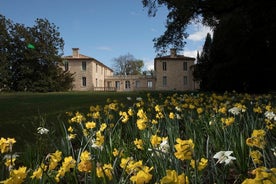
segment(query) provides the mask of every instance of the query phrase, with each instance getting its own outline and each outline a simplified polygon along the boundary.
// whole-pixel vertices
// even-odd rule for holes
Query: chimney
[[[171,49],[170,50],[170,56],[172,57],[176,57],[177,56],[176,51],[176,50],[177,49],[173,48]]]
[[[72,54],[73,58],[78,58],[79,56],[79,48],[72,48],[73,53]]]

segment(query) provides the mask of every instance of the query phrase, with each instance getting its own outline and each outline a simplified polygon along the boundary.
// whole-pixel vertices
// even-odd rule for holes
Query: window
[[[186,85],[188,84],[188,78],[189,77],[185,76],[183,78],[183,84]]]
[[[65,71],[68,71],[69,69],[69,62],[68,61],[64,61],[64,65]]]
[[[167,66],[166,68],[166,62],[164,62],[162,63],[163,67],[163,71],[166,71]]]
[[[86,86],[86,77],[82,77],[82,86]]]
[[[138,88],[140,87],[140,81],[135,81],[135,87]]]
[[[98,70],[98,64],[96,64],[96,74]]]
[[[86,71],[86,62],[84,60],[82,63],[82,70],[85,71]]]
[[[115,81],[115,87],[116,89],[120,89],[120,81]]]
[[[95,87],[98,87],[98,79],[96,77],[96,82]]]
[[[130,87],[130,81],[125,81],[125,89],[129,89]]]
[[[183,62],[183,70],[186,71],[187,71],[188,67],[187,62]]]
[[[152,88],[153,84],[152,81],[147,81],[147,84],[148,88]]]
[[[110,81],[107,82],[107,86],[109,89],[112,85],[112,82]]]
[[[163,87],[167,86],[167,76],[163,76]]]

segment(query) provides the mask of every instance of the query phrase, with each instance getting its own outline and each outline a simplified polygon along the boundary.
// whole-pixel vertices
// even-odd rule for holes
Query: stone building
[[[133,91],[150,90],[154,90],[155,88],[155,84],[156,80],[154,76],[155,75],[113,75],[115,76],[106,77],[105,80],[105,85],[108,87],[115,88],[116,91]]]
[[[154,69],[156,78],[156,82],[155,89],[158,90],[177,90],[179,91],[194,90],[198,89],[198,83],[193,80],[193,67],[195,64],[195,58],[187,57],[183,55],[179,55],[176,53],[176,49],[171,49],[170,51],[170,55],[155,58],[154,61]]]
[[[68,70],[74,74],[74,81],[72,90],[79,91],[126,91],[149,90],[176,90],[181,91],[198,89],[198,84],[193,80],[192,71],[193,65],[194,67],[195,58],[187,57],[183,55],[177,55],[176,51],[175,49],[171,49],[170,55],[166,56],[160,57],[155,58],[154,63],[154,72],[149,75],[113,75],[113,70],[105,65],[99,61],[93,58],[80,54],[78,48],[73,48],[72,56],[67,56],[63,57],[63,61],[64,65],[62,66],[64,70]]]
[[[63,57],[63,67],[65,71],[69,70],[70,72],[74,74],[73,90],[79,91],[100,90],[105,90],[105,77],[109,76],[113,76],[113,70],[105,65],[99,61],[93,58],[80,54],[78,48],[73,48],[72,51],[72,56],[67,56]]]

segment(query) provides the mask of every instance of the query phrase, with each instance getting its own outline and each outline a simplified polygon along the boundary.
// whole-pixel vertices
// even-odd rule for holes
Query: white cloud
[[[153,70],[154,68],[154,60],[152,59],[147,58],[145,59],[146,58],[143,59],[144,63],[144,70]]]
[[[196,58],[197,54],[197,51],[199,50],[192,50],[190,51],[184,51],[184,56],[191,57],[192,57]]]
[[[212,35],[212,30],[208,27],[204,26],[200,24],[201,25],[195,25],[191,26],[195,29],[192,31],[195,31],[191,34],[188,35],[190,36],[186,39],[193,41],[201,41],[205,39],[208,32],[209,33]]]

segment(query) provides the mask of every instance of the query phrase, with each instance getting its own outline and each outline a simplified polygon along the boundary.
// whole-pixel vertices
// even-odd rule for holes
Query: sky
[[[153,69],[153,63],[156,56],[153,39],[163,34],[165,30],[166,17],[168,12],[165,7],[159,8],[155,17],[149,17],[147,13],[147,9],[143,7],[141,0],[0,0],[0,14],[11,20],[14,23],[19,23],[31,27],[35,24],[35,20],[38,18],[46,19],[58,27],[58,30],[65,43],[64,48],[64,56],[72,55],[72,48],[79,48],[79,53],[96,59],[111,68],[114,66],[114,59],[124,55],[131,54],[134,58],[143,60],[145,65],[144,70]],[[189,34],[184,51],[177,53],[192,57],[196,57],[197,51],[201,51],[207,34],[211,30],[201,25],[192,23],[187,30]]]

